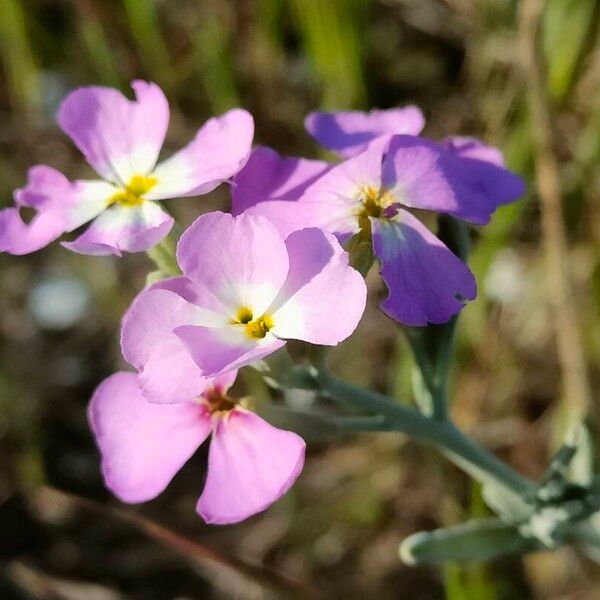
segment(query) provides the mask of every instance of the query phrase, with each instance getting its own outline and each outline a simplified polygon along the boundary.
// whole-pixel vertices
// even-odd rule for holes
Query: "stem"
[[[403,432],[416,439],[434,444],[452,461],[479,481],[488,481],[492,479],[521,496],[531,496],[535,491],[536,487],[534,483],[523,477],[498,458],[469,438],[452,423],[444,420],[437,420],[423,415],[417,411],[398,404],[390,397],[346,383],[324,372],[319,372],[316,376],[322,391],[334,398],[351,404],[366,411],[379,414],[387,423],[380,419],[355,421],[355,425],[350,428],[357,430],[358,426],[367,427],[372,423],[372,430],[390,430]]]

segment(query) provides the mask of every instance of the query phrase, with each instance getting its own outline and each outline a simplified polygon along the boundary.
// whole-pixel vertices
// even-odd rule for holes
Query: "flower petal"
[[[233,369],[237,369],[270,355],[283,346],[285,342],[268,333],[264,338],[256,340],[247,336],[242,325],[228,325],[221,327],[211,327],[188,325],[183,325],[173,330],[187,349],[193,360],[205,377],[215,377]]]
[[[365,150],[369,142],[380,136],[399,134],[418,135],[426,123],[422,112],[418,107],[410,105],[402,108],[396,108],[384,110],[374,110],[368,113],[356,111],[342,112],[315,112],[308,115],[305,120],[305,128],[319,144],[346,157],[353,156]]]
[[[163,91],[155,84],[137,80],[131,83],[137,100],[131,101],[115,89],[95,86],[79,88],[67,96],[60,106],[58,117],[59,125],[78,147],[92,167],[105,179],[119,185],[127,185],[134,175],[147,175],[155,165],[166,134],[169,118],[169,107]]]
[[[28,179],[26,187],[14,191],[16,207],[0,212],[0,251],[6,251],[15,254],[24,254],[38,250],[56,239],[66,232],[71,231],[100,214],[107,206],[112,195],[116,192],[116,188],[110,184],[102,181],[70,181],[60,172],[45,165],[37,165],[28,170]],[[22,207],[31,208],[38,212],[27,225],[19,214]]]
[[[239,522],[265,509],[284,495],[294,483],[301,471],[304,463],[305,443],[296,433],[276,429],[256,415],[244,410],[237,409],[218,422],[210,445],[208,472],[205,486],[196,509],[208,524],[225,524]]]
[[[237,377],[238,371],[237,369],[234,369],[218,376],[213,379],[211,383],[211,387],[219,391],[223,394],[226,394],[229,389],[233,386]]]
[[[51,213],[38,212],[28,224],[23,221],[18,208],[8,208],[0,211],[0,252],[7,252],[14,255],[24,255],[41,249],[62,235],[66,229],[63,219]]]
[[[473,276],[466,265],[456,256],[434,235],[410,213],[400,210],[395,220],[379,220],[371,218],[374,251],[382,263],[381,274],[388,288],[388,298],[379,306],[388,316],[406,325],[418,326],[446,322],[463,307],[465,300],[473,300],[476,295],[476,284]]]
[[[182,288],[192,288],[183,278],[174,278],[163,282],[141,292],[134,301],[123,318],[121,334],[121,348],[125,360],[140,371],[140,385],[146,398],[153,402],[165,403],[185,401],[202,393],[209,383],[192,359],[189,353],[173,330],[181,325],[201,323],[212,323],[223,318],[209,307],[203,308],[191,302],[180,294]],[[194,300],[199,301],[199,294],[194,292]]]
[[[444,147],[454,152],[461,157],[481,160],[503,168],[505,167],[505,162],[501,151],[497,148],[485,144],[476,138],[465,136],[452,136],[445,139],[443,143]]]
[[[319,229],[312,228],[292,233],[286,240],[290,261],[290,268],[287,279],[278,297],[268,312],[273,314],[273,334],[279,337],[305,340],[313,344],[334,345],[348,337],[356,328],[364,311],[366,302],[366,285],[361,275],[348,264],[348,255],[334,236]]]
[[[400,202],[408,207],[426,209],[450,214],[476,224],[486,224],[498,205],[514,201],[523,193],[524,187],[521,179],[507,170],[487,162],[462,157],[458,154],[430,141],[414,136],[394,136],[389,145],[389,151],[384,161],[383,172],[384,186],[391,188]]]
[[[118,188],[104,181],[84,181],[80,180],[72,182],[61,172],[51,167],[44,165],[37,165],[29,169],[27,185],[21,189],[17,189],[14,194],[16,204],[20,206],[27,206],[43,212],[52,213],[63,220],[67,231],[71,231],[93,219],[107,208],[113,195],[118,192]]]
[[[170,158],[158,165],[152,174],[158,181],[145,197],[151,200],[201,195],[209,192],[220,184],[234,175],[244,166],[250,153],[254,129],[254,123],[251,114],[241,109],[233,109],[219,117],[210,119],[198,132],[193,140],[187,146]]]
[[[279,291],[286,277],[288,269],[288,257],[284,241],[273,226],[265,219],[243,214],[236,217],[220,212],[212,212],[201,216],[183,233],[177,248],[177,259],[185,275],[203,287],[223,304],[231,318],[236,318],[240,307],[249,308],[255,318],[262,316]]]
[[[307,200],[299,201],[277,200],[261,202],[247,209],[243,214],[266,219],[276,228],[282,239],[287,238],[292,232],[311,227],[317,227],[328,231],[343,232],[342,238],[347,237],[355,227],[355,219],[347,202],[343,201],[326,203],[309,201],[307,196]]]
[[[142,395],[134,373],[119,372],[105,379],[96,389],[89,405],[88,414],[90,424],[102,456],[102,472],[107,487],[124,502],[134,503],[147,501],[159,495],[167,486],[174,476],[212,431],[211,417],[203,406],[190,401],[174,405],[159,405],[150,403]]]
[[[236,215],[261,202],[272,200],[285,200],[290,201],[297,200],[308,186],[331,167],[328,162],[290,157],[283,157],[271,148],[262,146],[254,149],[245,167],[235,176],[232,191],[232,214]]]
[[[145,200],[141,205],[135,206],[113,205],[96,218],[84,233],[72,242],[63,243],[63,246],[77,253],[93,255],[108,255],[112,254],[120,256],[122,252],[140,252],[145,251],[155,245],[167,235],[174,224],[173,218],[161,209],[158,204]]]

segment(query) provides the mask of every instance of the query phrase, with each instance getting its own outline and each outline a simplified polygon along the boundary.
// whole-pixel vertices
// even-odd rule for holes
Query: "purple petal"
[[[290,201],[297,200],[302,194],[308,185],[312,183],[330,167],[328,162],[299,158],[283,157],[269,147],[258,147],[253,150],[245,167],[236,175],[232,189],[232,214],[236,215],[261,202],[272,200],[285,200]]]
[[[164,140],[169,120],[169,107],[163,91],[155,84],[137,80],[131,84],[136,96],[134,101],[129,100],[115,89],[103,87],[83,87],[72,92],[61,104],[58,116],[59,125],[78,147],[92,167],[106,180],[119,184],[127,184],[134,175],[147,175],[154,167]]]
[[[304,463],[305,443],[298,435],[274,428],[258,416],[244,410],[236,409],[218,423],[210,446],[208,473],[205,486],[196,509],[208,524],[225,524],[239,522],[265,509],[284,495],[294,483],[301,471]]]
[[[14,255],[24,255],[39,250],[58,238],[65,232],[66,227],[63,219],[51,213],[37,213],[29,224],[23,221],[18,208],[8,208],[0,211],[0,252],[7,252]]]
[[[120,256],[122,252],[143,252],[154,246],[168,234],[174,223],[173,218],[161,209],[158,204],[145,200],[140,206],[125,206],[117,204],[113,205],[96,218],[84,233],[72,242],[63,243],[63,246],[77,253],[93,255],[108,255],[112,254]]]
[[[274,327],[271,332],[278,337],[304,340],[314,344],[335,345],[349,336],[355,329],[364,311],[366,300],[366,285],[361,275],[348,264],[348,256],[334,236],[319,229],[306,229],[291,234],[286,240],[290,261],[290,268],[287,279],[278,297],[268,312],[273,314]]]
[[[476,284],[473,276],[466,265],[456,256],[434,235],[411,214],[401,209],[395,220],[379,220],[371,218],[374,251],[382,263],[381,273],[389,292],[388,297],[380,306],[387,315],[405,325],[422,326],[428,323],[445,323],[463,307],[465,300],[473,300],[476,295]]]
[[[178,261],[185,275],[203,287],[223,304],[231,318],[235,318],[240,308],[246,307],[257,317],[262,316],[279,291],[286,277],[288,269],[288,257],[284,241],[273,226],[265,219],[243,214],[236,217],[220,212],[213,212],[200,216],[182,235],[177,248]]]
[[[89,421],[102,456],[102,472],[107,487],[124,502],[134,503],[147,501],[159,495],[205,439],[209,436],[212,429],[211,418],[205,408],[193,402],[184,402],[174,405],[159,405],[150,403],[142,396],[135,374],[120,372],[105,379],[97,388],[91,400],[88,411]]]
[[[241,109],[233,109],[219,117],[210,119],[198,132],[195,137],[187,146],[170,158],[158,165],[153,173],[158,183],[144,196],[151,200],[200,195],[207,193],[237,173],[245,164],[250,153],[254,129],[254,123],[251,114]]]
[[[452,151],[463,158],[475,159],[488,162],[499,167],[505,167],[505,162],[501,151],[497,148],[485,144],[476,138],[464,136],[452,136],[445,139],[443,143],[444,147]]]
[[[179,338],[202,373],[206,377],[214,377],[257,361],[273,353],[282,347],[286,343],[269,333],[263,338],[258,340],[250,338],[244,331],[243,326],[230,324],[222,327],[212,327],[185,325],[175,328],[174,332]]]
[[[383,172],[383,185],[392,189],[394,194],[403,205],[413,208],[420,208],[450,214],[476,224],[486,224],[498,205],[517,200],[524,190],[523,181],[507,170],[487,162],[465,158],[437,144],[416,136],[394,136],[389,145],[389,151],[384,161]]]
[[[374,110],[368,113],[356,111],[344,112],[317,112],[309,114],[305,120],[305,128],[322,146],[348,157],[364,151],[369,143],[380,136],[399,134],[418,135],[426,124],[423,114],[419,108],[411,105],[406,107],[383,110]]]
[[[156,286],[140,293],[123,318],[121,337],[121,348],[125,359],[140,372],[140,383],[145,397],[154,402],[165,403],[185,401],[203,392],[208,383],[180,340],[173,332],[176,327],[199,322],[208,322],[219,317],[212,311],[191,303],[176,292],[182,287],[182,277],[161,282],[162,287]],[[195,299],[200,298],[200,289]]]

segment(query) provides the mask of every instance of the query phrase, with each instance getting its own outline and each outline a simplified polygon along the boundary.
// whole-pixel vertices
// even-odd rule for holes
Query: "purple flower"
[[[137,99],[130,101],[114,88],[86,87],[75,90],[62,102],[58,116],[58,124],[73,141],[103,180],[71,182],[60,172],[48,166],[38,165],[30,169],[27,185],[14,193],[16,206],[0,212],[0,250],[14,254],[24,254],[38,250],[61,236],[93,220],[89,228],[74,241],[62,245],[76,252],[99,255],[144,251],[159,242],[171,229],[174,221],[156,202],[164,199],[205,194],[235,174],[245,163],[250,152],[254,128],[252,116],[244,110],[236,109],[208,121],[187,146],[167,160],[156,165],[169,122],[169,107],[163,92],[153,83],[134,81],[132,85]],[[19,213],[22,206],[36,210],[33,220],[26,224]]]
[[[516,200],[524,191],[522,180],[497,164],[479,158],[491,156],[488,148],[471,140],[456,139],[443,145],[415,136],[398,135],[378,138],[363,152],[330,169],[305,189],[295,203],[287,199],[262,202],[239,184],[235,194],[247,200],[249,214],[266,216],[284,236],[304,227],[318,227],[334,234],[343,242],[359,232],[372,241],[374,253],[382,263],[381,272],[390,294],[381,307],[391,318],[408,325],[446,322],[461,309],[465,301],[476,297],[476,282],[466,266],[407,209],[423,209],[451,215],[475,224],[485,224],[499,205]],[[281,163],[263,165],[276,178]],[[244,209],[238,201],[237,211]]]
[[[199,217],[183,235],[177,248],[177,259],[185,276],[160,282],[140,294],[124,317],[122,332],[122,348],[125,359],[139,371],[142,391],[149,400],[157,402],[177,402],[200,394],[214,377],[258,360],[280,349],[287,339],[300,339],[314,344],[335,345],[349,336],[357,326],[365,307],[366,287],[360,274],[348,265],[348,257],[334,236],[319,229],[305,229],[292,233],[285,240],[265,218],[243,215],[236,217],[215,211]]]
[[[383,138],[388,139],[395,134],[418,135],[424,129],[425,119],[421,111],[418,107],[410,105],[405,107],[382,110],[373,110],[367,113],[358,111],[338,112],[312,112],[305,118],[305,128],[320,145],[336,152],[344,157],[349,157],[364,151],[372,141]]]
[[[304,440],[294,433],[277,429],[227,395],[228,390],[235,380],[237,372],[231,371],[226,375],[213,380],[202,396],[176,404],[154,404],[145,399],[141,392],[135,374],[122,372],[110,376],[99,385],[91,400],[88,411],[89,421],[102,456],[102,471],[107,487],[124,502],[135,503],[147,501],[159,495],[198,448],[211,435],[206,482],[196,508],[207,523],[222,524],[238,522],[263,510],[283,496],[295,482],[303,467],[305,448]]]

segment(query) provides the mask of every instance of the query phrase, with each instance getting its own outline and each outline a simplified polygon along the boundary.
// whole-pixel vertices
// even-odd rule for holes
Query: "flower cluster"
[[[425,121],[420,109],[413,107],[369,112],[313,113],[306,120],[306,129],[322,146],[342,156],[338,163],[281,156],[269,147],[251,148],[254,128],[252,115],[238,108],[207,122],[188,146],[157,166],[169,119],[168,103],[157,85],[135,80],[133,102],[111,88],[89,87],[73,91],[61,105],[57,121],[103,180],[73,181],[45,164],[32,167],[26,187],[15,192],[15,207],[0,211],[0,251],[18,254],[33,252],[92,220],[87,230],[63,246],[80,253],[98,255],[145,251],[168,235],[174,220],[157,203],[163,199],[201,195],[232,179],[232,214],[213,212],[201,215],[180,237],[176,259],[183,275],[151,284],[138,295],[122,320],[121,346],[124,358],[137,372],[112,374],[98,386],[89,406],[89,421],[102,455],[102,471],[107,486],[124,502],[144,502],[158,495],[201,444],[211,435],[206,482],[197,510],[208,523],[232,523],[259,512],[286,493],[303,468],[305,443],[297,434],[276,429],[250,410],[247,401],[228,394],[239,369],[278,351],[290,338],[328,347],[339,344],[354,332],[365,308],[367,291],[363,276],[350,265],[346,245],[354,238],[371,246],[389,293],[381,308],[390,318],[407,325],[445,323],[477,294],[472,272],[410,211],[414,209],[444,213],[478,225],[487,223],[498,206],[514,201],[523,193],[522,181],[504,167],[500,152],[471,138],[450,138],[439,143],[420,137]],[[26,224],[19,211],[25,206],[35,210],[35,217]]]

